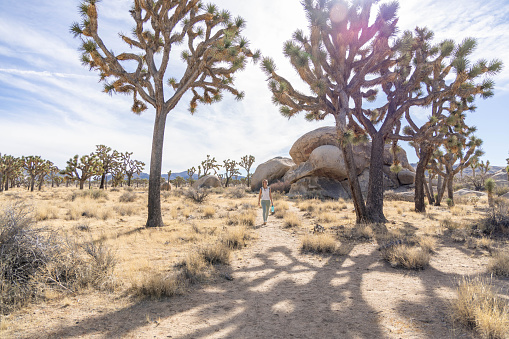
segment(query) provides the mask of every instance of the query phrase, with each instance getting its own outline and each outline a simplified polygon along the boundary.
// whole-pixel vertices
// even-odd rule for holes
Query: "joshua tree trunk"
[[[424,200],[425,192],[424,194],[425,177],[425,173],[426,167],[432,155],[432,146],[426,143],[425,145],[421,145],[421,148],[419,152],[419,161],[417,165],[416,171],[415,182],[415,197],[414,195],[415,211],[418,212],[425,212],[425,205]]]
[[[366,209],[369,222],[379,223],[386,222],[387,220],[384,215],[383,210],[383,165],[384,139],[377,133],[372,140],[371,154],[369,172],[368,192],[366,205]]]
[[[148,217],[146,227],[156,227],[163,226],[160,201],[160,179],[162,167],[162,159],[164,135],[166,116],[166,114],[162,114],[157,111],[155,119],[153,135],[152,149],[150,166],[148,206]]]
[[[358,224],[364,222],[368,220],[367,215],[366,208],[357,175],[353,153],[353,149],[351,143],[342,143],[341,148],[347,169],[348,180],[354,204],[356,215],[356,223]]]
[[[429,170],[428,173],[428,187],[427,194],[429,195],[428,198],[428,203],[432,206],[435,202],[433,186],[432,181],[434,177],[433,175],[433,177],[429,174]]]
[[[453,187],[454,177],[454,173],[448,173],[447,182],[447,187],[448,197],[451,201],[451,204],[454,205]]]
[[[79,189],[82,190],[84,189],[84,183],[86,179],[84,180],[79,180]]]

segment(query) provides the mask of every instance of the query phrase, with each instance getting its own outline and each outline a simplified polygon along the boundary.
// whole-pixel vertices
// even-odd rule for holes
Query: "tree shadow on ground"
[[[157,301],[143,300],[117,311],[90,317],[78,323],[63,326],[46,335],[50,337],[63,338],[82,336],[96,336],[108,338],[137,337],[204,338],[392,338],[406,337],[419,338],[444,337],[451,338],[472,336],[467,330],[452,328],[448,315],[448,297],[462,275],[453,270],[441,271],[432,266],[422,271],[412,271],[391,268],[387,263],[383,262],[375,244],[369,243],[345,244],[341,252],[349,254],[342,256],[331,256],[303,255],[293,246],[280,243],[259,251],[231,269],[234,281],[223,280],[215,284],[197,288],[189,294]],[[404,226],[413,231],[415,227],[410,224]],[[285,232],[285,238],[291,237]]]

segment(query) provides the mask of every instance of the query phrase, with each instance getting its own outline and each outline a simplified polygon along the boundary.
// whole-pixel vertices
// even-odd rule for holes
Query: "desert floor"
[[[270,216],[267,226],[262,225],[261,210],[257,208],[257,195],[248,194],[239,199],[220,192],[210,195],[204,204],[197,204],[178,196],[167,195],[163,201],[163,217],[169,224],[161,229],[143,229],[146,216],[145,203],[146,191],[133,191],[140,196],[132,203],[118,203],[122,191],[109,193],[107,199],[83,199],[75,207],[69,198],[70,189],[47,189],[43,192],[35,193],[14,190],[0,196],[0,206],[17,199],[26,199],[38,212],[38,225],[53,228],[63,233],[102,241],[115,251],[119,261],[115,271],[117,287],[109,290],[86,289],[72,294],[56,293],[3,317],[0,336],[4,338],[476,338],[476,333],[451,319],[450,303],[456,296],[456,288],[463,277],[480,275],[489,279],[502,297],[509,298],[509,282],[507,278],[489,277],[487,266],[493,250],[507,250],[508,240],[487,240],[481,246],[462,232],[461,227],[475,222],[485,214],[485,202],[448,207],[429,207],[426,215],[412,212],[412,202],[386,201],[387,231],[406,237],[425,236],[436,240],[436,247],[428,267],[422,270],[411,270],[391,267],[378,249],[386,241],[369,231],[355,235],[353,205],[349,202],[330,202],[289,200],[282,196],[277,196],[276,207],[298,218],[296,225],[288,227],[285,217]],[[211,240],[199,229],[213,229],[208,234],[225,231],[231,218],[244,213],[244,209],[255,214],[254,225],[249,227],[250,236],[244,248],[232,252],[230,265],[217,268],[220,273],[192,287],[183,295],[157,299],[134,297],[128,293],[130,284],[153,273],[168,270],[188,251],[194,251],[196,243]],[[301,246],[303,237],[312,235],[313,228],[318,222],[337,242],[338,254],[302,253]],[[97,217],[73,217],[73,209],[87,205]],[[207,218],[201,215],[206,205],[214,209],[214,216]],[[77,233],[78,225],[87,225],[88,232]],[[178,230],[190,227],[195,230],[180,234]],[[130,212],[121,211],[122,206],[133,206]]]

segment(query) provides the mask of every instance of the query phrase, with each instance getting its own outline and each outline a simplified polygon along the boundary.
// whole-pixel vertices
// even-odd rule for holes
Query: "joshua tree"
[[[443,147],[446,151],[445,153],[438,149],[434,152],[434,157],[437,161],[432,163],[435,172],[444,178],[443,186],[438,188],[439,190],[435,204],[439,206],[446,188],[451,204],[454,205],[453,188],[453,181],[455,176],[463,169],[469,166],[474,161],[485,153],[479,149],[482,144],[482,140],[472,136],[471,136],[467,143],[465,135],[455,135],[450,136]],[[445,172],[440,169],[437,165],[437,163],[441,164],[445,168]],[[469,129],[473,132],[475,129]]]
[[[225,171],[225,179],[226,177],[225,187],[228,187],[230,179],[232,176],[240,174],[239,170],[237,166],[237,161],[228,159],[223,161],[224,165],[223,167]]]
[[[131,159],[132,152],[124,152],[126,153],[121,153],[122,164],[123,163],[122,167],[127,177],[129,188],[131,185],[131,181],[134,174],[140,175],[144,169],[145,163],[141,161],[137,160]],[[168,179],[171,174],[171,171],[169,171],[168,175]]]
[[[357,176],[352,147],[352,141],[365,138],[365,133],[352,118],[353,110],[349,102],[361,95],[360,89],[372,87],[380,84],[382,80],[377,76],[372,80],[365,80],[368,75],[378,74],[385,79],[383,72],[390,64],[391,49],[388,45],[388,40],[396,30],[396,20],[397,3],[384,4],[379,7],[378,15],[374,18],[370,18],[374,0],[356,0],[350,3],[327,0],[303,0],[303,5],[309,19],[310,35],[306,36],[300,29],[295,32],[292,40],[285,42],[284,53],[296,70],[301,79],[310,87],[312,95],[307,95],[297,91],[288,80],[278,74],[273,60],[265,57],[262,65],[269,78],[269,87],[273,94],[273,101],[281,106],[280,113],[289,118],[302,111],[308,112],[306,118],[310,120],[321,119],[330,114],[334,116],[341,150],[344,158],[358,222],[369,220]],[[370,98],[375,93],[369,92]]]
[[[63,175],[69,180],[77,180],[79,183],[79,188],[82,189],[84,188],[84,183],[90,178],[96,175],[101,174],[101,166],[99,161],[94,153],[89,155],[85,155],[80,158],[76,155],[68,160],[66,168],[60,172]]]
[[[240,167],[244,168],[245,169],[247,173],[247,178],[246,176],[247,181],[247,185],[249,188],[250,184],[250,180],[251,176],[250,173],[250,169],[253,164],[255,161],[255,157],[251,155],[246,155],[242,157],[240,162],[238,163]]]
[[[494,180],[492,178],[488,178],[485,183],[485,187],[487,192],[488,198],[488,203],[490,208],[493,208],[494,206],[494,201],[493,196],[494,190],[496,185]]]
[[[203,173],[202,177],[205,176],[209,174],[209,171],[214,171],[214,174],[217,174],[217,170],[221,167],[217,162],[214,156],[212,159],[208,154],[207,157],[204,161],[201,162],[201,167],[203,169]],[[199,167],[200,169],[200,166],[198,166]]]
[[[409,109],[405,113],[405,119],[408,125],[403,128],[404,136],[398,135],[400,124],[396,124],[395,133],[391,137],[412,142],[418,153],[419,161],[416,169],[415,186],[415,210],[420,213],[425,211],[424,197],[425,185],[424,173],[437,146],[445,142],[451,134],[451,128],[457,135],[462,133],[454,130],[457,122],[460,126],[466,112],[475,110],[473,103],[477,94],[486,99],[493,95],[494,82],[488,78],[476,83],[481,75],[496,75],[502,68],[502,61],[494,60],[489,63],[485,60],[480,60],[471,66],[467,58],[474,50],[476,46],[476,41],[470,38],[465,40],[460,44],[456,46],[452,40],[446,40],[428,50],[431,55],[439,55],[437,60],[442,62],[436,64],[423,82],[422,90],[428,93],[439,93],[438,97],[434,95],[429,105],[431,109],[429,120],[421,126],[417,125]],[[446,80],[452,71],[456,72],[453,80]]]
[[[189,184],[192,184],[193,182],[193,177],[196,172],[196,168],[194,166],[187,170],[187,172]]]
[[[107,189],[107,175],[111,173],[120,165],[120,155],[118,151],[114,150],[107,146],[103,145],[96,145],[96,150],[95,154],[96,154],[98,160],[99,160],[102,171],[101,176],[100,189]]]
[[[107,46],[98,33],[98,14],[96,4],[97,0],[85,0],[80,7],[83,22],[72,24],[71,32],[82,39],[82,63],[100,72],[101,80],[107,81],[105,85],[105,92],[132,94],[134,103],[131,110],[138,115],[147,109],[147,103],[155,108],[155,117],[150,168],[147,227],[162,226],[160,195],[160,183],[165,123],[167,115],[177,104],[187,91],[191,91],[190,112],[194,113],[198,103],[210,104],[221,100],[223,90],[231,93],[239,100],[245,95],[233,86],[233,74],[245,66],[248,58],[257,59],[259,54],[250,52],[247,40],[240,35],[246,23],[240,18],[232,20],[229,11],[219,11],[215,5],[203,6],[200,0],[134,0],[130,12],[135,24],[132,37],[122,34],[120,36],[130,49],[134,48],[139,53],[127,52],[116,54]],[[181,52],[180,57],[184,62],[186,67],[179,80],[166,74],[174,71],[175,67],[169,67],[170,57],[173,57],[172,51],[178,50],[175,46],[185,42],[188,50]]]
[[[26,171],[30,178],[28,185],[28,189],[33,192],[35,184],[36,178],[38,176],[45,171],[47,165],[46,161],[39,156],[29,156],[25,157],[22,157],[23,167],[25,171]]]
[[[48,175],[53,171],[55,167],[53,163],[54,162],[48,161],[50,160],[45,160],[43,165],[41,167],[39,172],[37,176],[38,184],[38,190],[41,191],[42,187],[42,186],[47,175]]]

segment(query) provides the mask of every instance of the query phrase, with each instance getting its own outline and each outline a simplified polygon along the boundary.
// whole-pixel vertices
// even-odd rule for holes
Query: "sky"
[[[0,153],[16,156],[38,155],[53,162],[60,168],[65,167],[66,161],[76,154],[83,155],[95,151],[96,145],[103,144],[121,152],[133,152],[133,158],[147,163],[144,172],[149,172],[152,135],[155,112],[151,107],[139,116],[131,112],[132,96],[105,94],[97,73],[80,64],[79,42],[69,32],[70,24],[80,20],[76,0],[30,0],[18,1],[0,0],[2,4],[0,15]],[[245,155],[254,155],[256,160],[251,171],[264,162],[277,156],[289,157],[289,149],[300,136],[319,127],[335,125],[332,116],[320,122],[306,122],[303,113],[289,119],[283,117],[272,103],[265,76],[258,64],[250,64],[235,76],[235,87],[245,92],[245,99],[239,102],[226,93],[222,102],[211,105],[200,105],[193,116],[188,111],[188,100],[183,100],[169,113],[166,124],[163,154],[163,173],[172,170],[174,174],[198,166],[209,154],[220,163],[227,159],[238,160]],[[468,37],[477,38],[478,47],[470,59],[501,59],[505,64],[504,70],[493,78],[496,84],[494,98],[476,100],[477,110],[468,116],[467,123],[478,127],[476,136],[483,139],[484,160],[488,160],[494,165],[504,165],[509,154],[509,118],[506,114],[509,101],[509,1],[491,0],[484,1],[470,0],[401,0],[398,27],[402,31],[425,26],[434,31],[436,43],[447,38],[459,42]],[[309,27],[299,0],[215,0],[215,4],[221,9],[228,9],[234,17],[240,16],[248,22],[242,35],[248,39],[253,50],[260,49],[263,56],[270,56],[275,60],[279,74],[297,83],[302,84],[282,52],[283,43],[291,38],[296,28],[305,30]],[[107,45],[117,53],[127,50],[118,37],[119,32],[130,32],[133,24],[128,12],[133,0],[102,0],[99,4],[99,31]],[[172,56],[169,71],[179,74],[183,65],[177,52]],[[417,161],[414,151],[403,143],[411,163]],[[414,112],[424,121],[427,114],[423,109]]]

